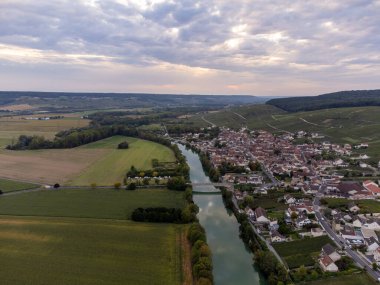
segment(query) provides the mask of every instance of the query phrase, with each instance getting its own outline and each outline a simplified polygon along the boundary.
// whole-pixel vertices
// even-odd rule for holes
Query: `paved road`
[[[37,188],[29,189],[16,191],[10,192],[6,192],[0,195],[0,197],[5,196],[10,196],[22,194],[27,193],[41,191],[46,190],[46,189],[39,187]]]
[[[264,242],[265,242],[269,250],[271,251],[281,264],[283,264],[286,269],[289,270],[287,266],[281,258],[276,251],[268,241],[258,233],[255,227],[250,219],[248,219],[251,226],[256,235]],[[239,207],[236,199],[233,195],[232,197],[232,201],[234,205],[234,206],[238,211],[239,209]]]
[[[375,280],[379,280],[380,276],[380,273],[372,269],[372,264],[370,263],[363,257],[355,251],[349,248],[349,247],[345,240],[340,236],[335,233],[326,220],[324,216],[320,213],[319,208],[320,203],[318,195],[314,198],[313,204],[314,210],[316,214],[316,217],[321,225],[330,237],[338,246],[340,248],[344,247],[346,252],[355,262],[358,266],[365,269]]]

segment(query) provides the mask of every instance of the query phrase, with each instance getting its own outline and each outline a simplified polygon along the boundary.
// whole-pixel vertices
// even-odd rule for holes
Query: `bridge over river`
[[[209,186],[220,187],[224,187],[228,188],[233,186],[233,184],[231,183],[220,183],[204,182],[200,182],[198,183],[188,183],[188,185],[190,185],[194,187],[195,186]]]

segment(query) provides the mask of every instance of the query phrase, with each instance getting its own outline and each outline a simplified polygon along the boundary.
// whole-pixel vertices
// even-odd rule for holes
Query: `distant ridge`
[[[110,93],[82,92],[47,92],[25,91],[0,91],[0,105],[6,105],[18,103],[28,100],[28,104],[33,99],[46,100],[50,101],[62,98],[74,99],[93,100],[106,98],[110,101],[115,101],[121,104],[119,106],[162,106],[166,107],[187,106],[217,106],[222,107],[230,105],[252,104],[263,103],[268,100],[267,98],[245,95],[207,95],[165,94],[143,93]]]
[[[367,106],[380,106],[380,88],[375,90],[361,90],[343,91],[325,94],[317,96],[283,98],[271,99],[267,103],[289,112],[308,111],[324,109],[331,108],[352,107]]]

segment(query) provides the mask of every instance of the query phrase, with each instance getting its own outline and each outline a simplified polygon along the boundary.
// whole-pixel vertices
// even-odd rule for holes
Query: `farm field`
[[[320,252],[322,247],[328,243],[333,244],[333,243],[328,236],[323,236],[321,237],[311,238],[307,238],[295,241],[273,244],[273,246],[278,253],[286,262],[290,268],[296,268],[302,266],[300,265],[310,266],[314,265],[315,261],[313,257],[317,256]]]
[[[359,285],[357,284],[364,285],[372,285],[379,284],[376,282],[366,274],[362,273],[363,274],[344,275],[336,277],[324,279],[316,281],[308,281],[307,284],[310,285]]]
[[[105,219],[129,219],[133,210],[139,207],[157,207],[182,208],[185,204],[183,192],[165,190],[161,189],[145,189],[132,191],[108,189],[73,189],[45,190],[17,195],[0,197],[0,215],[40,216],[61,217],[100,218]]]
[[[115,136],[83,146],[71,149],[30,150],[26,151],[18,151],[0,150],[0,167],[2,176],[10,179],[30,181],[35,183],[48,184],[58,183],[63,184],[70,181],[70,185],[88,186],[93,183],[100,185],[112,185],[116,182],[122,182],[124,176],[133,164],[138,168],[151,168],[151,159],[156,158],[162,161],[176,161],[173,152],[168,148],[160,144],[138,139],[119,136]],[[117,150],[117,144],[126,139],[130,144],[130,148],[125,150]]]
[[[28,116],[8,116],[0,117],[0,148],[4,147],[12,142],[12,140],[16,141],[19,136],[23,134],[26,135],[36,135],[43,136],[50,139],[54,138],[55,134],[60,131],[78,127],[83,127],[89,125],[89,120],[85,119],[81,119],[80,116],[75,116],[71,114],[58,114],[65,117],[63,119],[47,120],[28,120],[22,119]],[[32,115],[35,117],[51,116],[51,114],[45,114],[43,115]]]
[[[38,185],[24,182],[14,181],[6,179],[1,179],[0,177],[0,189],[3,193],[15,191],[30,189],[38,187]]]
[[[89,167],[80,173],[78,177],[67,183],[70,185],[76,185],[80,186],[87,185],[94,183],[98,185],[111,185],[117,182],[122,182],[125,175],[132,165],[139,169],[145,170],[152,168],[152,159],[157,159],[162,162],[171,162],[175,161],[175,156],[171,149],[160,144],[144,140],[133,138],[127,138],[119,136],[110,138],[79,147],[79,149],[87,150],[92,149],[107,149],[108,151],[106,155],[105,155]],[[129,149],[121,150],[117,149],[117,145],[121,142],[127,140],[129,144]]]
[[[90,219],[0,216],[0,242],[1,246],[0,255],[0,276],[2,284],[21,285],[48,284],[64,285],[71,284],[91,285],[120,284],[181,284],[182,274],[181,262],[180,237],[186,227],[182,225],[137,223],[129,221]]]

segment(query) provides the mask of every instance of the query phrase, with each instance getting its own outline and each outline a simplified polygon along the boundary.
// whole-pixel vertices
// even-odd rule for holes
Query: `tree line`
[[[213,276],[212,271],[213,267],[212,262],[211,252],[208,245],[206,240],[206,236],[204,228],[198,223],[194,223],[189,227],[187,237],[190,243],[191,247],[191,258],[192,270],[193,276],[195,280],[195,284],[204,285],[213,285]]]
[[[140,136],[139,132],[135,128],[131,128],[123,126],[109,126],[105,127],[87,127],[68,130],[57,133],[53,140],[48,140],[42,136],[32,135],[34,136],[21,135],[16,143],[7,146],[6,148],[10,150],[23,150],[46,149],[52,149],[71,148],[86,144],[117,135],[136,137]]]

